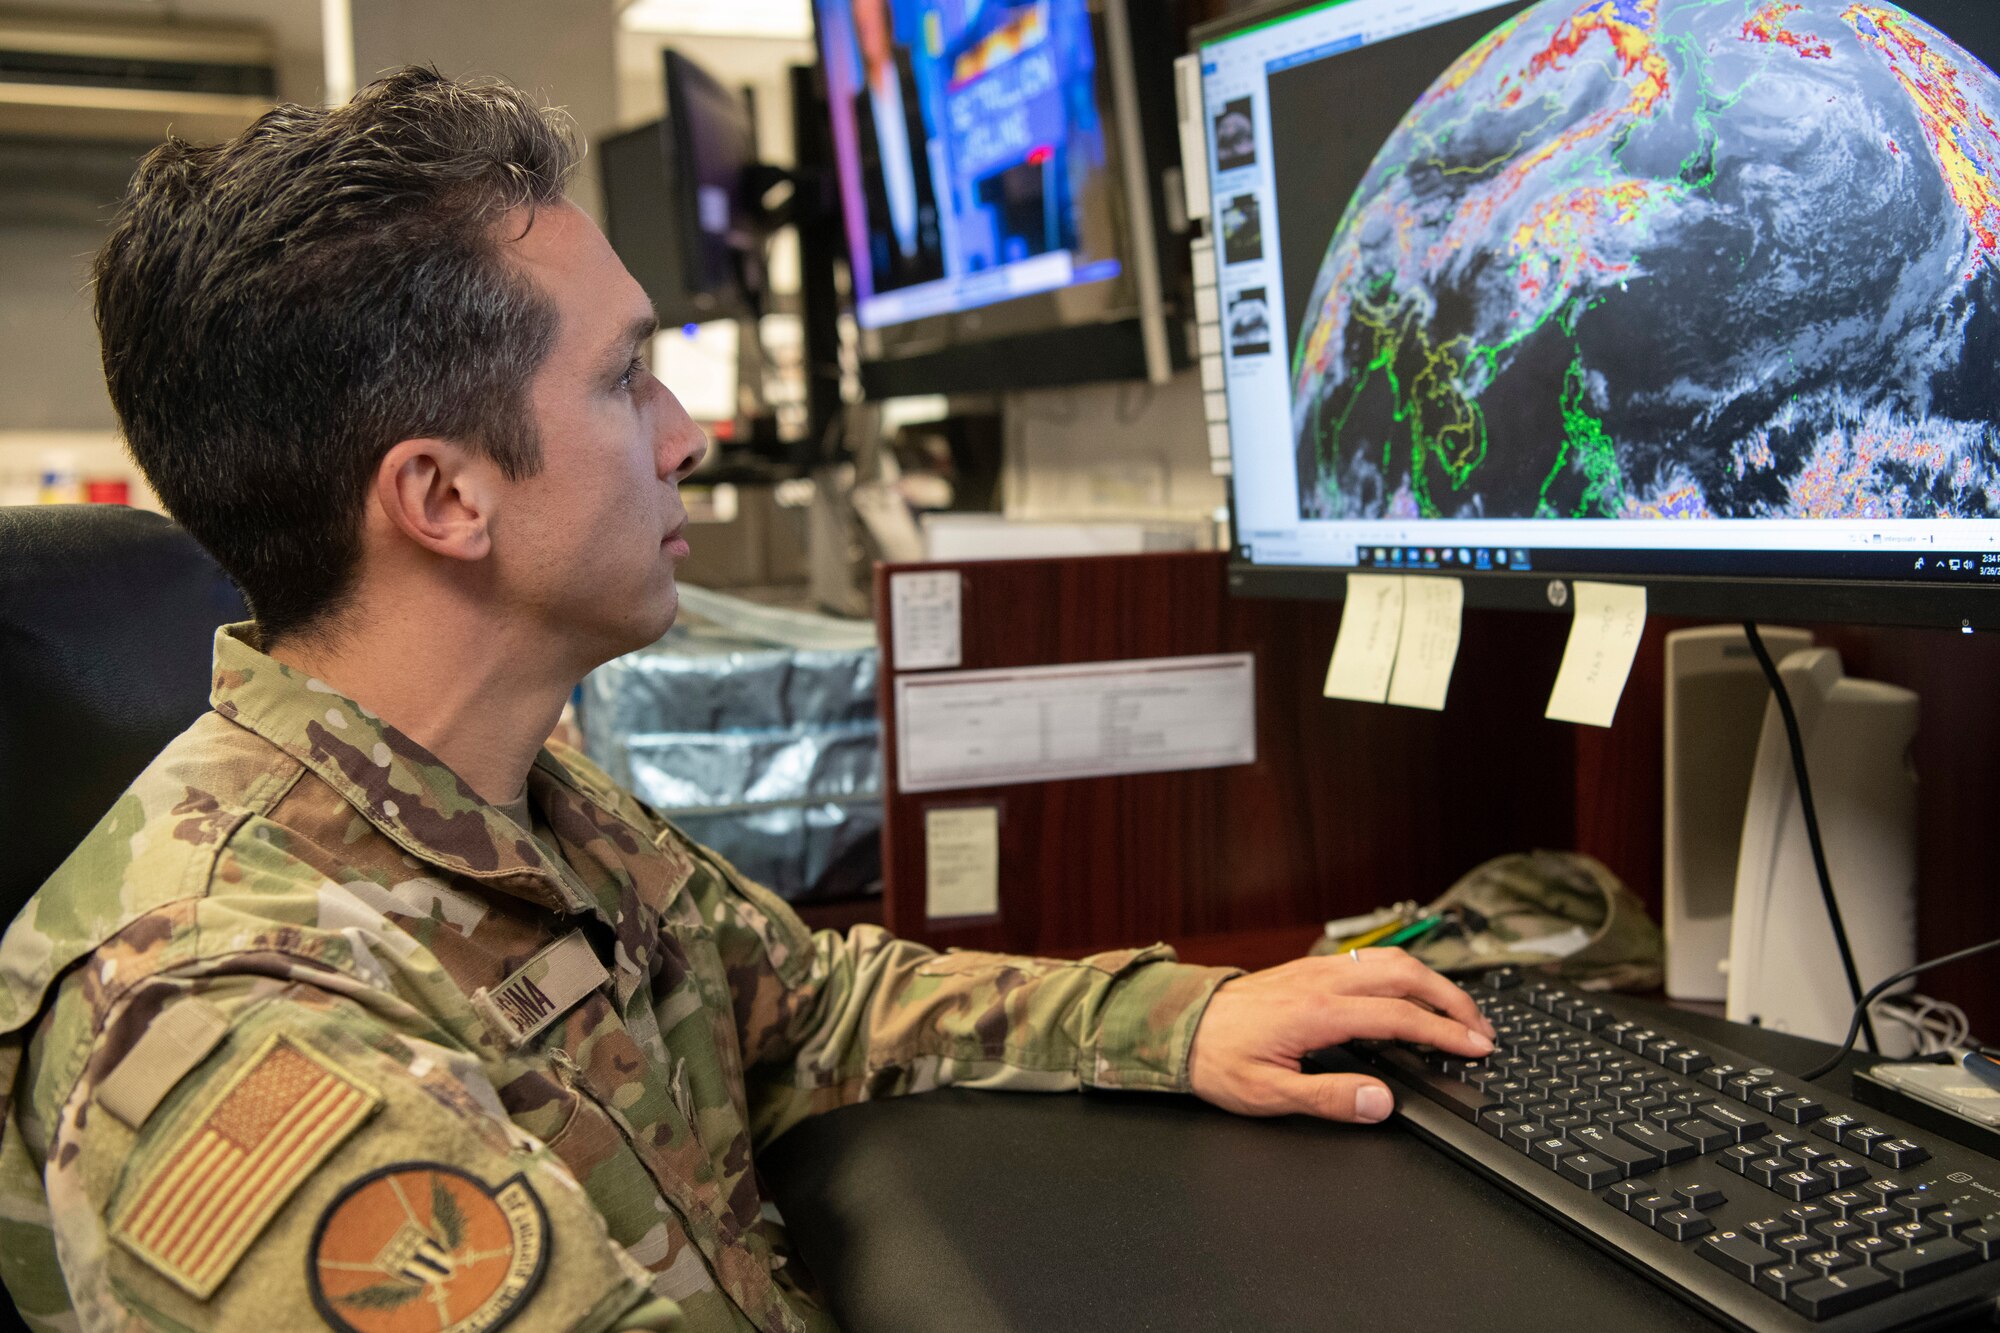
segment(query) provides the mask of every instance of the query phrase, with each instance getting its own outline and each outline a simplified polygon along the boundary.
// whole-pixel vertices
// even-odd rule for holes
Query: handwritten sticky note
[[[1643,586],[1577,582],[1571,584],[1575,608],[1570,636],[1545,715],[1550,719],[1606,727],[1611,725],[1643,633],[1646,615],[1646,592]]]
[[[1323,692],[1326,697],[1371,702],[1384,702],[1390,686],[1404,614],[1404,579],[1398,575],[1348,574],[1346,600]]]
[[[955,570],[891,574],[890,579],[891,618],[894,665],[898,671],[960,666],[962,659],[961,613],[962,578]]]
[[[1458,578],[1408,577],[1404,579],[1404,607],[1388,703],[1437,711],[1444,707],[1460,639],[1464,596],[1462,583]]]
[[[998,883],[998,810],[997,806],[932,808],[925,812],[926,852],[926,915],[932,919],[996,915],[999,910]]]

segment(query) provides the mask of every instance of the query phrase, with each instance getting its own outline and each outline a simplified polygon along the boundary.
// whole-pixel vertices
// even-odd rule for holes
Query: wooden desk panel
[[[1662,849],[1664,635],[1696,621],[1650,622],[1613,728],[1550,723],[1541,716],[1569,632],[1565,615],[1468,611],[1448,705],[1443,713],[1328,700],[1320,692],[1339,617],[1339,603],[1229,598],[1219,553],[897,567],[958,569],[963,578],[964,668],[975,669],[1246,651],[1257,655],[1257,763],[1233,768],[913,794],[895,792],[894,671],[884,669],[880,695],[889,790],[884,835],[884,921],[896,933],[938,945],[1069,955],[1157,939],[1282,940],[1288,930],[1406,898],[1428,900],[1483,859],[1538,848],[1576,848],[1602,859],[1659,916]],[[1922,694],[1926,712],[1914,755],[1920,775],[1920,953],[1928,958],[2000,932],[2000,903],[1990,869],[2000,793],[2000,636],[1809,625],[1842,653],[1850,674],[1907,685]],[[924,915],[924,809],[990,803],[1002,810],[999,919],[930,922]],[[1926,989],[1964,1005],[1984,1032],[2000,1032],[2000,965],[1986,960],[1937,973]],[[887,607],[887,566],[876,570],[877,605]]]

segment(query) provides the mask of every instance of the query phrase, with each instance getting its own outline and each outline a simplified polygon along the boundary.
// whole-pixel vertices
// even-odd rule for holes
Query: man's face
[[[504,252],[553,304],[559,320],[552,348],[531,381],[530,396],[544,463],[538,474],[507,484],[492,527],[501,595],[594,663],[654,642],[672,623],[678,604],[674,564],[687,554],[679,483],[701,462],[706,437],[643,362],[656,323],[650,303],[589,217],[569,203],[540,206],[524,236],[520,230],[525,214],[514,214],[500,223]]]

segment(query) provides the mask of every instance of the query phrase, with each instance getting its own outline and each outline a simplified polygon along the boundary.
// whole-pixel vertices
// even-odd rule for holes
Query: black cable
[[[1833,1070],[1852,1050],[1867,1007],[1889,989],[1900,982],[1930,969],[1959,961],[2000,946],[2000,937],[1941,957],[1914,965],[1890,976],[1869,990],[1856,1007],[1843,1044],[1833,1057],[1802,1077],[1809,1081],[1816,1080]]]
[[[1750,646],[1764,672],[1779,708],[1787,737],[1804,822],[1822,896],[1852,998],[1858,1006],[1859,1021],[1870,1053],[1880,1053],[1873,1026],[1861,1001],[1862,985],[1833,889],[1811,791],[1801,733],[1789,694],[1754,622],[1746,621],[1744,627]]]

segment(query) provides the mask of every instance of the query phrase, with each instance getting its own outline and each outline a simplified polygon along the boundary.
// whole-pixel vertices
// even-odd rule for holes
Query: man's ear
[[[453,441],[431,438],[403,440],[386,452],[375,473],[374,504],[382,519],[412,542],[437,555],[467,561],[483,560],[490,552],[493,506],[498,497],[497,468],[489,459]]]

